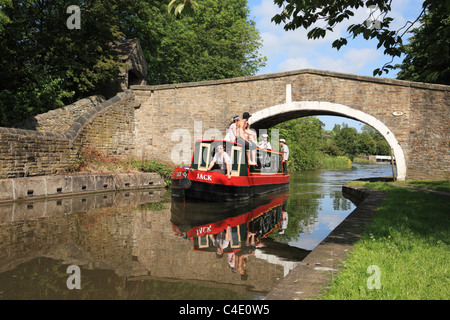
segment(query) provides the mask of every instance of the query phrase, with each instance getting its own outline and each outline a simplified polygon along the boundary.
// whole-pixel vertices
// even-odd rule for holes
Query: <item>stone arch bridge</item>
[[[151,86],[145,85],[133,85],[106,101],[97,97],[81,100],[73,105],[34,117],[29,125],[24,125],[13,128],[0,128],[0,179],[49,174],[65,171],[79,162],[80,152],[88,145],[112,155],[161,160],[167,162],[190,163],[194,141],[203,138],[223,138],[232,117],[247,111],[252,114],[251,123],[254,129],[266,129],[276,124],[293,118],[316,115],[338,115],[358,120],[372,126],[384,136],[393,150],[396,161],[398,179],[427,179],[450,180],[450,129],[449,86],[428,84],[307,69],[266,75],[190,83]]]
[[[250,123],[254,129],[265,129],[284,121],[298,117],[318,115],[336,115],[358,120],[371,126],[380,132],[392,148],[396,161],[398,179],[450,179],[450,125],[449,86],[418,83],[389,79],[353,75],[308,69],[281,73],[203,82],[150,86],[132,86],[137,104],[135,111],[135,153],[143,157],[152,157],[167,161],[169,157],[176,162],[190,162],[193,140],[211,137],[219,138],[224,137],[231,118],[246,111],[252,114]]]

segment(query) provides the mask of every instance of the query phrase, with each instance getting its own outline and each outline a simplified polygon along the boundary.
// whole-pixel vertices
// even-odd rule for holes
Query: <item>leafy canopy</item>
[[[402,27],[397,30],[391,28],[394,20],[390,14],[392,10],[392,0],[336,0],[332,1],[324,0],[273,0],[281,8],[281,12],[275,15],[272,19],[276,24],[284,24],[284,30],[293,30],[299,28],[303,28],[309,30],[307,38],[311,39],[324,38],[328,32],[332,32],[337,25],[348,20],[355,15],[355,11],[361,8],[366,8],[367,12],[367,19],[358,23],[350,25],[347,30],[349,36],[337,38],[331,45],[338,50],[343,46],[348,44],[348,39],[362,35],[366,40],[373,39],[378,40],[377,49],[383,47],[384,54],[391,57],[391,61],[373,71],[374,76],[387,73],[396,67],[391,64],[395,57],[400,57],[403,52],[403,38],[406,34],[426,12],[427,8],[433,5],[441,4],[441,8],[444,9],[448,17],[450,5],[449,1],[433,0],[424,0],[422,7],[422,11],[414,21],[407,21]],[[374,16],[374,12],[380,13]]]
[[[148,84],[157,84],[186,82],[254,75],[265,63],[265,58],[259,52],[261,40],[254,21],[249,19],[249,11],[246,0],[229,0],[225,1],[207,0],[197,1],[199,9],[189,15],[174,16],[168,12],[169,0],[98,0],[94,1],[68,0],[57,1],[49,0],[0,0],[0,62],[3,69],[0,75],[0,126],[10,126],[25,118],[67,105],[87,96],[101,93],[118,75],[121,64],[113,49],[114,45],[126,39],[139,39],[148,65]],[[70,16],[66,9],[73,4],[80,7],[81,29],[69,29],[66,24]],[[179,0],[191,4],[195,1]]]
[[[397,76],[400,79],[412,81],[434,83],[450,85],[450,9],[445,5],[445,1],[431,4],[424,15],[421,19],[421,26],[412,30],[412,36],[409,43],[402,48],[406,55],[402,63],[396,66],[401,69]]]

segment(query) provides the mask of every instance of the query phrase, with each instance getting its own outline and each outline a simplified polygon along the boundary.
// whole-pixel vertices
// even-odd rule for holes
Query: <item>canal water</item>
[[[355,164],[352,169],[317,170],[291,174],[290,190],[239,204],[172,203],[169,190],[161,189],[102,193],[45,200],[27,201],[0,205],[0,300],[15,299],[136,299],[164,300],[261,299],[278,283],[354,209],[355,205],[342,195],[341,188],[345,182],[361,178],[388,176],[392,173],[389,164]]]

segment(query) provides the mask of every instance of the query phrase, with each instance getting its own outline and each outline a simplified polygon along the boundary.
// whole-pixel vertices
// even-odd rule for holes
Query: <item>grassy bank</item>
[[[107,156],[105,154],[93,147],[85,147],[81,153],[77,162],[70,167],[68,172],[93,173],[122,173],[145,172],[155,172],[160,174],[164,178],[167,185],[169,186],[171,182],[171,173],[176,166],[153,160],[146,160],[129,157],[131,158],[124,159],[119,157]]]
[[[328,154],[323,154],[318,160],[318,169],[326,169],[347,168],[351,168],[352,166],[352,162],[348,157],[342,156],[336,156],[338,157],[327,155]]]
[[[364,187],[387,191],[387,196],[377,211],[371,224],[364,237],[356,243],[354,249],[349,255],[344,264],[342,269],[327,288],[320,299],[397,299],[405,300],[416,299],[425,300],[450,299],[450,275],[449,271],[450,257],[450,230],[449,219],[450,197],[409,189],[397,187],[386,183],[365,183]],[[428,181],[421,183],[431,189],[440,188],[448,183]]]
[[[439,191],[450,192],[450,181],[428,181],[419,180],[415,181],[398,181],[397,183],[401,184],[405,184],[407,186],[426,189],[434,190]]]

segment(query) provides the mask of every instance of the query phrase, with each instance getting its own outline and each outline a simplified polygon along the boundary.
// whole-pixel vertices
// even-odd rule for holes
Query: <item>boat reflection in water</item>
[[[254,255],[258,258],[281,264],[285,267],[285,277],[310,251],[292,247],[286,244],[278,243],[267,236],[275,232],[282,234],[287,227],[288,219],[288,213],[286,207],[289,192],[283,192],[250,199],[245,202],[236,203],[186,202],[172,201],[171,214],[171,220],[175,234],[193,242],[193,250],[208,253],[214,253],[219,257],[225,256],[232,271],[241,274],[241,278],[245,281],[246,275],[247,259],[249,255]]]

